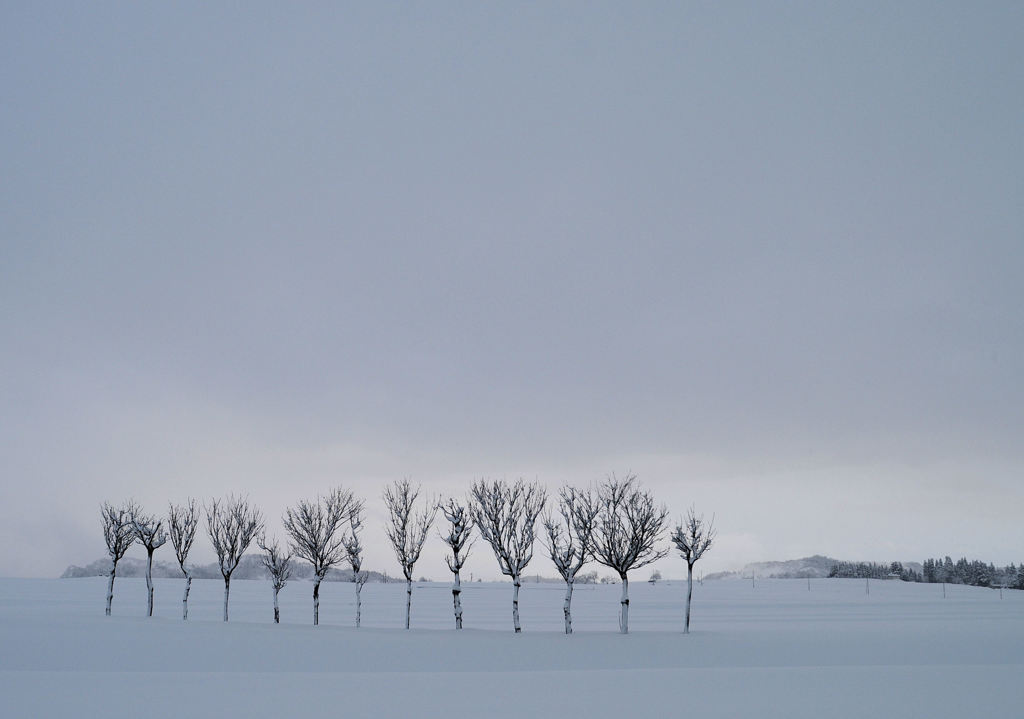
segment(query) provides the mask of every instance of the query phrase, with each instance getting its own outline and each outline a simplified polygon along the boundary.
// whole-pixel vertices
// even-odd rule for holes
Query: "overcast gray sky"
[[[340,483],[369,499],[368,567],[396,572],[380,525],[382,484],[408,475],[433,493],[463,493],[477,477],[536,477],[554,488],[631,470],[678,515],[690,504],[716,516],[722,539],[706,570],[822,552],[847,559],[916,560],[946,552],[1003,563],[1024,561],[1024,7],[1020,3],[383,3],[3,4],[0,15],[0,575],[49,576],[103,556],[98,504],[133,496],[154,512],[188,496],[248,493],[277,525],[284,506]],[[417,574],[446,577],[439,540],[433,540]],[[491,555],[480,545],[468,569],[486,577],[498,575]],[[669,557],[658,566],[678,576],[682,561]],[[197,560],[212,558],[206,539],[197,542]],[[549,562],[537,560],[530,570],[555,574]]]

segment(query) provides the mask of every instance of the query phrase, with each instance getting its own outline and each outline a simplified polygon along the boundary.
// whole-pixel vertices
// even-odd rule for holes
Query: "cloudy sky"
[[[337,4],[3,4],[0,27],[0,575],[49,576],[104,556],[98,505],[132,496],[154,512],[186,497],[246,493],[263,508],[274,531],[284,506],[340,483],[369,499],[369,568],[397,571],[383,538],[381,488],[409,476],[432,494],[463,494],[474,477],[536,478],[553,488],[632,470],[677,516],[691,504],[716,517],[721,543],[705,562],[708,571],[820,552],[847,559],[914,560],[946,552],[1003,563],[1024,561],[1024,7],[1021,3],[466,3]],[[417,573],[444,578],[440,541],[433,540]],[[468,566],[478,576],[497,576],[494,560],[481,545]],[[668,557],[658,567],[678,576],[682,561]],[[213,558],[206,539],[197,542],[197,561]],[[531,569],[553,575],[551,563],[537,559]]]

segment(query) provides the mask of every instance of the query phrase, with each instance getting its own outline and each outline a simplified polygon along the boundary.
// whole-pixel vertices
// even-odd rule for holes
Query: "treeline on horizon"
[[[899,579],[908,582],[957,584],[981,587],[998,587],[1024,589],[1024,562],[1019,567],[1013,564],[1000,568],[991,563],[962,558],[954,562],[948,555],[941,559],[926,559],[923,563],[921,573],[898,562],[887,564],[868,562],[837,562],[833,564],[828,577],[849,578]]]

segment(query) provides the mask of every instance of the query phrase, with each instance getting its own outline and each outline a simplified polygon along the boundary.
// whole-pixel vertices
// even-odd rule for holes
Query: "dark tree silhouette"
[[[175,551],[176,557],[186,580],[182,602],[183,620],[188,620],[188,601],[192,580],[192,570],[187,565],[187,559],[194,540],[199,520],[199,513],[195,499],[189,498],[186,505],[182,506],[171,504],[169,508],[168,528],[172,545]]]
[[[363,548],[359,536],[360,531],[363,525],[363,517],[364,501],[356,500],[351,505],[348,516],[349,532],[343,539],[346,556],[352,571],[352,580],[355,584],[356,598],[356,610],[355,619],[356,627],[359,628],[361,623],[361,591],[369,576],[367,572],[362,571],[362,558]]]
[[[106,602],[105,615],[110,617],[112,606],[114,584],[117,564],[134,541],[136,536],[132,522],[132,518],[138,511],[138,506],[130,500],[120,507],[115,507],[109,503],[104,503],[101,508],[101,514],[104,537],[111,564]]]
[[[452,552],[446,556],[446,562],[454,577],[452,589],[455,621],[456,629],[461,629],[463,625],[463,613],[461,601],[461,587],[460,572],[465,563],[472,545],[472,520],[467,508],[450,497],[447,502],[441,506],[441,511],[449,524],[448,533],[440,535],[442,539]]]
[[[532,558],[535,538],[535,524],[545,505],[546,493],[537,481],[529,484],[520,479],[510,484],[503,480],[488,481],[482,480],[475,482],[471,489],[471,509],[473,520],[483,538],[491,547],[502,573],[513,579],[513,624],[515,633],[521,632],[519,612],[519,592],[521,585],[521,574]]]
[[[339,487],[313,501],[302,500],[293,508],[287,508],[283,521],[283,525],[291,540],[292,554],[309,562],[313,568],[313,624],[318,626],[320,585],[330,569],[346,558],[343,528],[349,517],[353,503],[357,501],[351,491]]]
[[[271,576],[273,592],[274,622],[280,624],[280,616],[278,596],[280,591],[286,584],[291,575],[292,568],[291,563],[292,555],[281,548],[276,540],[268,542],[264,535],[258,541],[258,545],[264,552],[261,558],[262,564]]]
[[[693,507],[688,510],[686,517],[676,526],[671,536],[671,540],[687,564],[688,574],[687,596],[685,612],[684,633],[689,633],[693,582],[693,568],[696,562],[712,547],[716,534],[714,527],[714,518],[709,522],[705,522],[703,515],[697,516]]]
[[[131,519],[136,541],[146,549],[147,555],[146,583],[147,587],[147,616],[153,616],[154,590],[152,575],[153,556],[155,551],[169,540],[163,524],[163,520],[151,515],[142,514],[141,509],[137,508],[137,512]]]
[[[576,575],[593,556],[593,537],[600,505],[596,501],[591,490],[562,487],[557,502],[557,515],[548,514],[544,519],[548,553],[560,575],[566,583],[566,593],[563,606],[565,633],[572,634],[571,602]]]
[[[417,500],[421,490],[418,486],[414,488],[408,479],[403,479],[386,488],[383,497],[389,516],[389,522],[386,531],[406,580],[407,590],[405,628],[410,628],[413,571],[437,512],[437,502],[426,501],[423,507],[417,510]]]
[[[623,479],[618,479],[614,474],[597,486],[597,499],[599,506],[598,522],[594,535],[594,557],[597,562],[616,571],[622,582],[620,629],[621,633],[628,633],[628,621],[629,603],[627,573],[631,570],[643,567],[665,556],[668,549],[658,550],[655,545],[666,527],[668,511],[663,505],[656,505],[651,494],[640,488],[635,475],[629,474]]]
[[[228,613],[231,576],[251,542],[262,533],[264,524],[262,515],[258,509],[250,504],[247,498],[228,496],[227,498],[214,500],[206,510],[207,530],[217,556],[219,568],[225,581],[223,616],[223,621],[228,622]]]

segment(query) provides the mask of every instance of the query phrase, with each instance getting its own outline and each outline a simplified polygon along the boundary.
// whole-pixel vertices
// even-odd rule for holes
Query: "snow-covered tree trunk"
[[[199,518],[195,500],[190,499],[185,506],[170,505],[168,528],[171,542],[180,567],[186,580],[182,601],[182,612],[183,621],[188,620],[188,600],[192,579],[192,572],[187,566],[187,559],[194,540]]]
[[[519,573],[513,575],[513,584],[514,588],[513,595],[513,620],[515,633],[521,633],[521,629],[519,611],[519,591],[521,585]]]
[[[112,607],[113,591],[117,563],[135,541],[137,536],[135,519],[139,511],[138,506],[130,501],[120,508],[116,508],[108,503],[104,503],[101,509],[103,532],[109,558],[111,563],[105,612],[105,616],[110,616]]]
[[[361,595],[362,583],[357,581],[356,586],[356,627],[359,628],[361,620]]]
[[[321,580],[319,576],[314,577],[313,594],[313,625],[318,626],[319,600],[319,592]]]
[[[227,622],[228,620],[229,590],[230,590],[230,576],[226,576],[225,579],[224,600],[223,613],[223,621]]]
[[[690,617],[693,583],[693,565],[688,563],[688,576],[687,595],[685,611],[684,633],[689,633]]]
[[[147,595],[147,616],[152,617],[153,615],[154,597],[154,589],[152,577],[153,549],[148,549],[146,577]]]
[[[629,604],[628,589],[628,579],[626,575],[622,573],[621,577],[622,583],[622,587],[620,619],[620,631],[624,634],[628,633]]]
[[[116,564],[114,564],[111,569],[109,576],[107,598],[105,613],[106,616],[110,616],[112,604],[114,583],[116,571]]]
[[[156,519],[153,515],[144,515],[138,507],[134,506],[130,515],[130,525],[134,540],[145,547],[147,555],[146,571],[145,575],[147,592],[147,616],[152,618],[154,605],[154,588],[152,576],[153,555],[155,551],[166,543],[169,537],[163,528],[163,521]]]
[[[717,533],[713,526],[714,518],[710,523],[706,523],[702,515],[698,516],[692,506],[688,511],[684,520],[677,525],[671,537],[673,543],[687,564],[687,592],[684,625],[684,633],[689,633],[693,586],[693,568],[695,564],[713,545]],[[811,591],[809,576],[807,582],[807,590]],[[699,580],[703,585],[703,572]],[[752,583],[754,575],[752,571]]]
[[[188,616],[188,601],[192,580],[191,572],[186,574],[186,579],[185,588],[182,601],[183,605],[183,620],[187,620]]]
[[[566,593],[563,608],[565,627],[565,634],[572,634],[571,603],[574,581],[569,579],[566,583]]]
[[[279,616],[280,618],[278,597],[279,591],[279,587],[275,584],[273,588],[274,612],[274,620],[275,624],[279,624]]]
[[[461,584],[459,571],[454,571],[454,582],[452,590],[453,598],[454,612],[456,629],[462,629],[463,624],[462,619],[462,608],[460,596],[461,594]]]
[[[410,629],[411,604],[412,592],[412,580],[407,578],[407,590],[406,607],[405,628]]]

